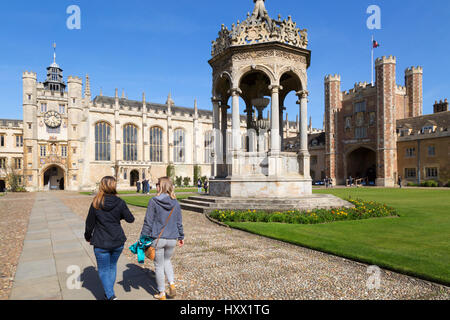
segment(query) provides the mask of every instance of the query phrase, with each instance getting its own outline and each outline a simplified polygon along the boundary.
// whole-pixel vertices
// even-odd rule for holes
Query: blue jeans
[[[123,250],[124,246],[111,250],[107,250],[99,248],[94,248],[94,252],[96,257],[98,269],[99,276],[101,280],[107,299],[109,299],[115,295],[114,290],[114,285],[116,280],[117,268],[117,263],[120,256]]]

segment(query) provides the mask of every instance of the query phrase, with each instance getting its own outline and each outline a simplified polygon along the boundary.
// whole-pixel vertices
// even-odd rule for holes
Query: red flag
[[[373,48],[378,48],[380,46],[378,42],[375,40],[373,42]]]

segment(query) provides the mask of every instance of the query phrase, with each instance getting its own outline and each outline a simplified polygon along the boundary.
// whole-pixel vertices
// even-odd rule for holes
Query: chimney
[[[434,111],[435,115],[437,113],[449,111],[449,108],[448,99],[443,100],[445,101],[440,100],[439,102],[435,101],[434,107]]]

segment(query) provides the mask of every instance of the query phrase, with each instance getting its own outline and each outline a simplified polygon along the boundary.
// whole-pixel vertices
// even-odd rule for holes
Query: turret
[[[83,83],[81,78],[77,77],[71,77],[71,75],[68,79],[68,132],[68,136],[69,140],[75,140],[79,139],[78,130],[81,121],[83,104],[82,87]]]
[[[83,83],[81,78],[69,76],[68,81],[68,87],[69,109],[72,108],[80,108],[81,110],[82,104],[82,97],[83,99],[82,90]]]
[[[53,62],[48,68],[47,66],[47,77],[45,82],[44,83],[44,88],[45,90],[49,90],[53,92],[58,92],[62,94],[65,92],[66,86],[63,79],[63,70],[56,62],[56,44],[53,45],[54,49]]]
[[[377,145],[378,152],[377,153],[377,178],[376,185],[379,186],[391,187],[395,185],[395,175],[397,171],[397,163],[396,158],[397,146],[396,135],[391,133],[396,132],[396,58],[392,56],[379,58],[376,61],[376,86],[378,101],[377,100],[378,119],[377,124],[378,128]]]
[[[325,164],[326,176],[331,177],[336,184],[336,177],[338,176],[337,155],[337,143],[338,139],[337,137],[338,133],[337,126],[337,112],[342,109],[341,88],[341,76],[337,74],[326,76],[324,81],[325,93],[325,124],[324,129],[326,133],[326,143]]]
[[[22,81],[23,79],[23,99],[24,129],[24,139],[31,139],[37,136],[37,122],[36,124],[38,106],[37,105],[37,73],[27,71],[23,73]]]
[[[423,67],[412,67],[405,70],[405,81],[407,100],[407,112],[406,117],[417,117],[423,115]]]

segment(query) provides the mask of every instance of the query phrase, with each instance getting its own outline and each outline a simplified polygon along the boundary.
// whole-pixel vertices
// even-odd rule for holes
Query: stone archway
[[[65,173],[64,169],[60,167],[57,165],[49,165],[44,171],[43,169],[42,178],[42,186],[43,190],[47,191],[64,190],[66,189],[66,184]]]
[[[368,148],[364,147],[360,147],[352,151],[347,154],[346,168],[347,176],[344,178],[347,179],[351,176],[354,179],[367,179],[369,185],[375,185],[376,179],[376,152]]]
[[[0,192],[5,192],[6,189],[6,185],[5,180],[0,180]]]

